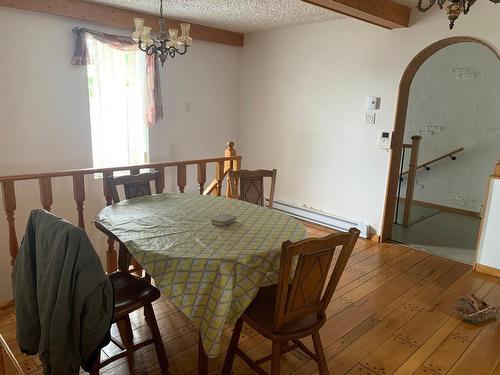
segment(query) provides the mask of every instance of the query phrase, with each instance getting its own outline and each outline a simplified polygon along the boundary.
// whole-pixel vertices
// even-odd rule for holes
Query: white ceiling
[[[164,13],[166,17],[177,19],[238,32],[248,32],[268,29],[277,27],[320,22],[345,18],[345,16],[304,2],[300,0],[164,0]],[[86,0],[98,3],[154,14],[159,14],[159,8],[160,0]],[[397,0],[397,2],[410,6],[414,6],[417,0]]]

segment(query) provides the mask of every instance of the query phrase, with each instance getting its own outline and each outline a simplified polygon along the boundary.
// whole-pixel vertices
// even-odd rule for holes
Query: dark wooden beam
[[[151,26],[156,30],[158,26],[158,17],[152,15],[80,0],[0,0],[0,6],[13,8],[42,13],[71,18],[108,26],[128,29],[133,30],[133,18],[138,17],[144,18],[146,24]],[[194,39],[236,46],[243,46],[243,34],[210,27],[196,24],[192,24],[191,31],[191,35]],[[167,19],[167,26],[179,28],[180,21],[171,19]]]
[[[390,0],[302,0],[308,3],[316,5],[361,20],[389,29],[404,28],[409,26],[410,8],[394,2]]]

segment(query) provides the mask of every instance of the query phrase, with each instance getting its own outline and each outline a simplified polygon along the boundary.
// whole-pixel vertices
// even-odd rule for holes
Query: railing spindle
[[[217,182],[216,189],[216,194],[217,196],[221,196],[222,192],[222,185],[225,174],[224,169],[224,162],[218,162],[216,166],[216,178]]]
[[[156,193],[158,194],[163,193],[163,192],[165,188],[165,175],[164,168],[156,168],[155,170],[159,175],[160,176],[156,183],[155,184]]]
[[[52,186],[50,177],[43,177],[39,179],[39,183],[40,197],[42,206],[45,210],[50,211],[53,203]]]
[[[203,194],[204,190],[204,186],[206,182],[206,163],[198,163],[197,168],[198,172],[197,177],[197,181],[199,185],[199,190],[200,194]]]
[[[84,212],[85,190],[84,176],[82,173],[73,175],[73,188],[74,198],[76,205],[78,216],[78,226],[83,229],[85,229],[84,216]]]
[[[239,195],[239,178],[235,176],[234,181],[234,185],[235,189],[234,194],[235,194],[234,198],[238,199]],[[239,171],[241,168],[241,159],[236,159],[238,160],[234,160],[233,169],[235,171]]]
[[[114,240],[109,236],[107,241],[108,245],[108,249],[106,253],[107,268],[107,272],[110,273],[116,271],[117,267],[117,255],[116,251],[114,247]],[[107,171],[103,173],[103,189],[104,195],[106,202],[107,207],[112,204],[112,195],[107,181],[109,177],[113,175],[113,171]]]
[[[4,205],[4,209],[6,213],[6,218],[8,223],[9,247],[9,251],[11,259],[11,264],[13,267],[18,250],[18,243],[15,225],[16,196],[15,193],[14,181],[10,180],[2,181],[2,192]]]
[[[182,165],[177,166],[177,184],[179,188],[179,192],[181,193],[184,193],[185,187],[187,183],[186,180],[186,165],[184,164]]]

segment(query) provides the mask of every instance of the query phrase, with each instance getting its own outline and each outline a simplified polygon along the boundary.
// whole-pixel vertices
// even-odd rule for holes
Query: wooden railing
[[[417,165],[417,164],[422,137],[417,135],[411,136],[411,144],[403,144],[403,156],[401,164],[400,181],[398,191],[398,198],[396,207],[396,211],[399,210],[400,194],[402,181],[404,176],[407,176],[406,194],[404,200],[404,205],[403,218],[402,222],[403,226],[408,226],[413,202],[416,179],[416,174],[419,169],[425,168],[426,170],[430,170],[430,165],[450,157],[453,161],[456,159],[455,155],[465,150],[461,147],[424,163]],[[404,161],[404,149],[410,149],[411,152],[410,156],[410,160],[407,171],[403,171]],[[396,220],[397,218],[397,212],[396,213]]]
[[[454,161],[456,159],[455,155],[466,150],[462,147],[461,147],[457,149],[440,156],[436,158],[421,164],[416,167],[416,171],[417,170],[424,168],[427,170],[430,170],[430,165],[445,159],[450,158]],[[403,176],[408,174],[409,170],[402,173]]]
[[[228,173],[229,169],[240,170],[242,156],[237,155],[233,142],[228,142],[224,157],[216,158],[154,163],[106,168],[95,168],[68,170],[53,172],[0,176],[0,182],[2,186],[2,195],[8,228],[9,250],[12,266],[18,253],[18,239],[15,226],[16,200],[16,190],[15,185],[21,181],[38,180],[41,207],[50,211],[54,201],[53,196],[52,183],[55,178],[72,178],[73,198],[76,206],[78,226],[85,230],[84,204],[86,199],[85,175],[103,174],[102,185],[105,205],[112,205],[112,197],[106,182],[106,177],[111,176],[116,172],[129,170],[131,174],[138,174],[141,169],[153,169],[160,174],[161,178],[156,187],[157,192],[163,192],[165,188],[165,168],[176,168],[177,174],[177,185],[179,192],[184,193],[187,182],[187,166],[197,166],[197,182],[200,194],[210,194],[222,196],[223,182]],[[113,241],[108,239],[108,247],[106,256],[108,272],[116,270],[116,254]],[[205,188],[207,176],[207,167],[210,163],[216,165],[215,179]]]

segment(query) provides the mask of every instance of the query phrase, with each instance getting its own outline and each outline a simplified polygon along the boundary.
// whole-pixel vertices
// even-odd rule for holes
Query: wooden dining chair
[[[112,176],[108,176],[107,179],[108,188],[111,194],[113,203],[117,203],[121,201],[118,193],[117,186],[122,185],[125,193],[125,199],[130,199],[142,196],[150,195],[152,194],[151,187],[151,182],[155,182],[156,193],[161,193],[159,186],[161,177],[157,171],[152,173],[144,173],[133,175],[129,175],[116,177]]]
[[[125,199],[131,199],[152,194],[151,187],[151,182],[155,182],[155,190],[157,194],[162,192],[160,187],[161,185],[161,176],[157,171],[152,173],[145,173],[134,175],[129,175],[116,177],[112,176],[107,176],[107,185],[112,198],[112,202],[115,204],[120,202],[117,186],[122,185],[125,193]],[[122,264],[121,270],[127,270],[132,273],[137,273],[142,275],[143,269],[135,259],[131,256],[126,247],[120,244],[119,249],[119,255],[125,263]],[[144,277],[149,280],[150,278],[145,272]],[[134,266],[130,269],[129,269],[131,265]]]
[[[261,206],[265,206],[264,187],[264,178],[270,177],[271,181],[268,207],[273,208],[277,169],[271,170],[256,170],[252,171],[248,170],[241,170],[237,171],[229,170],[228,175],[228,179],[230,186],[230,192],[232,196],[247,202],[257,204]],[[239,192],[237,191],[239,184]]]
[[[318,363],[320,375],[329,374],[319,332],[326,320],[326,310],[360,233],[358,229],[352,228],[346,233],[336,233],[323,238],[311,238],[294,243],[287,241],[282,246],[278,284],[272,286],[261,288],[254,300],[236,323],[225,360],[222,372],[225,375],[230,375],[235,355],[239,356],[254,370],[260,374],[267,374],[259,365],[271,360],[271,375],[280,375],[280,357],[286,352],[299,348]],[[244,322],[268,339],[272,341],[272,354],[254,361],[237,346]],[[314,352],[308,349],[299,339],[312,335]],[[329,280],[328,275],[337,247],[341,248]],[[298,263],[293,273],[295,259]]]
[[[117,271],[108,275],[113,284],[114,294],[114,313],[112,323],[116,324],[121,338],[121,342],[111,336],[111,342],[120,349],[120,352],[101,361],[99,355],[92,367],[91,375],[98,375],[100,369],[121,358],[126,357],[128,361],[129,370],[133,373],[134,352],[150,344],[154,344],[157,357],[162,371],[166,372],[169,366],[162,339],[158,326],[152,305],[153,302],[159,298],[161,294],[158,289],[146,281],[136,277],[126,272]],[[131,324],[129,314],[144,307],[144,312],[145,320],[150,329],[152,337],[141,342],[135,343]]]
[[[0,335],[0,375],[23,375],[25,374],[10,348],[2,335]]]

